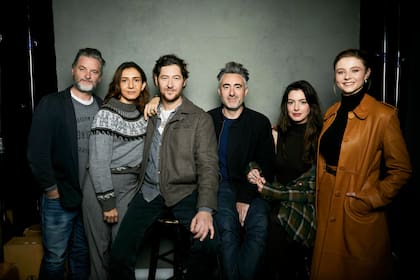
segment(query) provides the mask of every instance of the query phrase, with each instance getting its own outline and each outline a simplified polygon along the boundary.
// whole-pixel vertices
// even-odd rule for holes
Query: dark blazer
[[[268,182],[272,182],[274,178],[274,143],[271,130],[271,124],[269,120],[265,115],[245,107],[238,119],[233,123],[229,130],[227,154],[227,159],[230,179],[232,183],[236,188],[237,192],[237,202],[251,203],[252,199],[259,195],[256,186],[248,182],[246,177],[249,163],[253,161],[257,163],[262,168],[262,173]],[[222,129],[224,118],[222,111],[222,107],[218,107],[209,111],[213,119],[217,137],[219,140]]]
[[[70,87],[60,92],[48,94],[42,98],[37,106],[33,115],[31,128],[29,133],[27,155],[30,167],[34,176],[43,192],[47,189],[56,185],[60,194],[60,199],[64,208],[75,208],[80,206],[82,195],[79,179],[78,154],[77,141],[77,127],[75,113],[71,98]],[[98,105],[102,104],[102,100],[95,95],[94,97]]]

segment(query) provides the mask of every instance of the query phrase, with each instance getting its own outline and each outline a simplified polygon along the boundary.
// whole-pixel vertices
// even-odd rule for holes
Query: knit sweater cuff
[[[115,197],[111,197],[105,200],[99,200],[101,206],[103,211],[109,211],[115,208],[116,208],[116,199]]]

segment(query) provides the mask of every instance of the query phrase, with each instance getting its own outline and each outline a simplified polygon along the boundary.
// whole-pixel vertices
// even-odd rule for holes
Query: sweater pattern
[[[135,104],[124,104],[115,99],[110,99],[108,103],[104,104],[97,114],[92,124],[91,131],[93,134],[104,133],[102,134],[114,135],[128,140],[131,139],[138,139],[144,136],[146,132],[147,121],[142,121],[143,115],[136,109]]]

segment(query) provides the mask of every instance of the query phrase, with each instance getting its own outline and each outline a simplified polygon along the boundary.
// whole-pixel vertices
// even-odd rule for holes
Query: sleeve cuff
[[[104,200],[99,200],[101,206],[103,211],[110,211],[112,209],[116,208],[116,199],[115,197],[111,197],[111,198]]]

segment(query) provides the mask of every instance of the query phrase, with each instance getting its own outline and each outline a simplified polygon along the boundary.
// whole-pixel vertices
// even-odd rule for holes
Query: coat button
[[[329,221],[331,222],[335,222],[336,220],[336,218],[334,217],[330,217]]]

